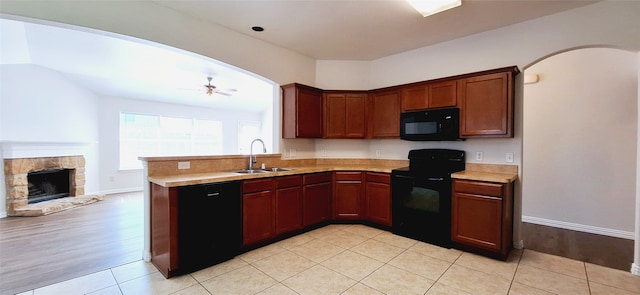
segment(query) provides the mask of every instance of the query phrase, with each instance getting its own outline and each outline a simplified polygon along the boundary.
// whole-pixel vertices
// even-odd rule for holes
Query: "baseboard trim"
[[[586,225],[548,219],[529,216],[522,216],[522,221],[525,222],[542,225],[560,228],[577,231],[590,233],[608,236],[633,240],[635,239],[635,232],[630,232],[605,228]]]
[[[637,263],[632,263],[631,268],[631,272],[633,275],[640,276],[640,265],[636,264]]]
[[[132,188],[126,188],[118,189],[106,190],[100,191],[99,195],[100,194],[108,195],[113,194],[127,193],[134,192],[139,192],[143,191],[143,188],[141,187],[134,187]]]

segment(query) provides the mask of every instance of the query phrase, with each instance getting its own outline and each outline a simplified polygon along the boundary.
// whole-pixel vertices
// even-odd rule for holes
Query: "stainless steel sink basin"
[[[275,172],[292,171],[294,169],[286,168],[275,167],[273,168],[267,169],[267,171],[274,172]]]
[[[258,170],[254,169],[252,170],[246,169],[242,169],[244,170],[240,170],[230,171],[233,173],[250,174],[262,173],[266,173],[268,171],[262,170]]]

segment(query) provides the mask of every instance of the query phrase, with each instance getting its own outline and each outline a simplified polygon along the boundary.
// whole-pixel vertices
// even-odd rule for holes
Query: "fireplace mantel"
[[[87,148],[95,142],[50,142],[28,141],[0,141],[0,145],[2,150],[1,154],[3,159],[29,158],[38,157],[68,156],[85,154]]]

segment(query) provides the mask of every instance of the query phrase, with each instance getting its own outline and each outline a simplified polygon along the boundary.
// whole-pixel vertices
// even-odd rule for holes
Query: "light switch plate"
[[[483,152],[479,152],[481,151],[477,152],[476,153],[476,161],[482,161],[483,159]]]
[[[190,169],[190,162],[186,161],[188,162],[178,162],[178,169]]]

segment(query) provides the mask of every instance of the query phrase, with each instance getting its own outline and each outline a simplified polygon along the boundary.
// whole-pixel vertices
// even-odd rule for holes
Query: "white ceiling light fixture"
[[[406,0],[412,6],[420,13],[425,17],[444,11],[450,9],[460,6],[462,0]]]

